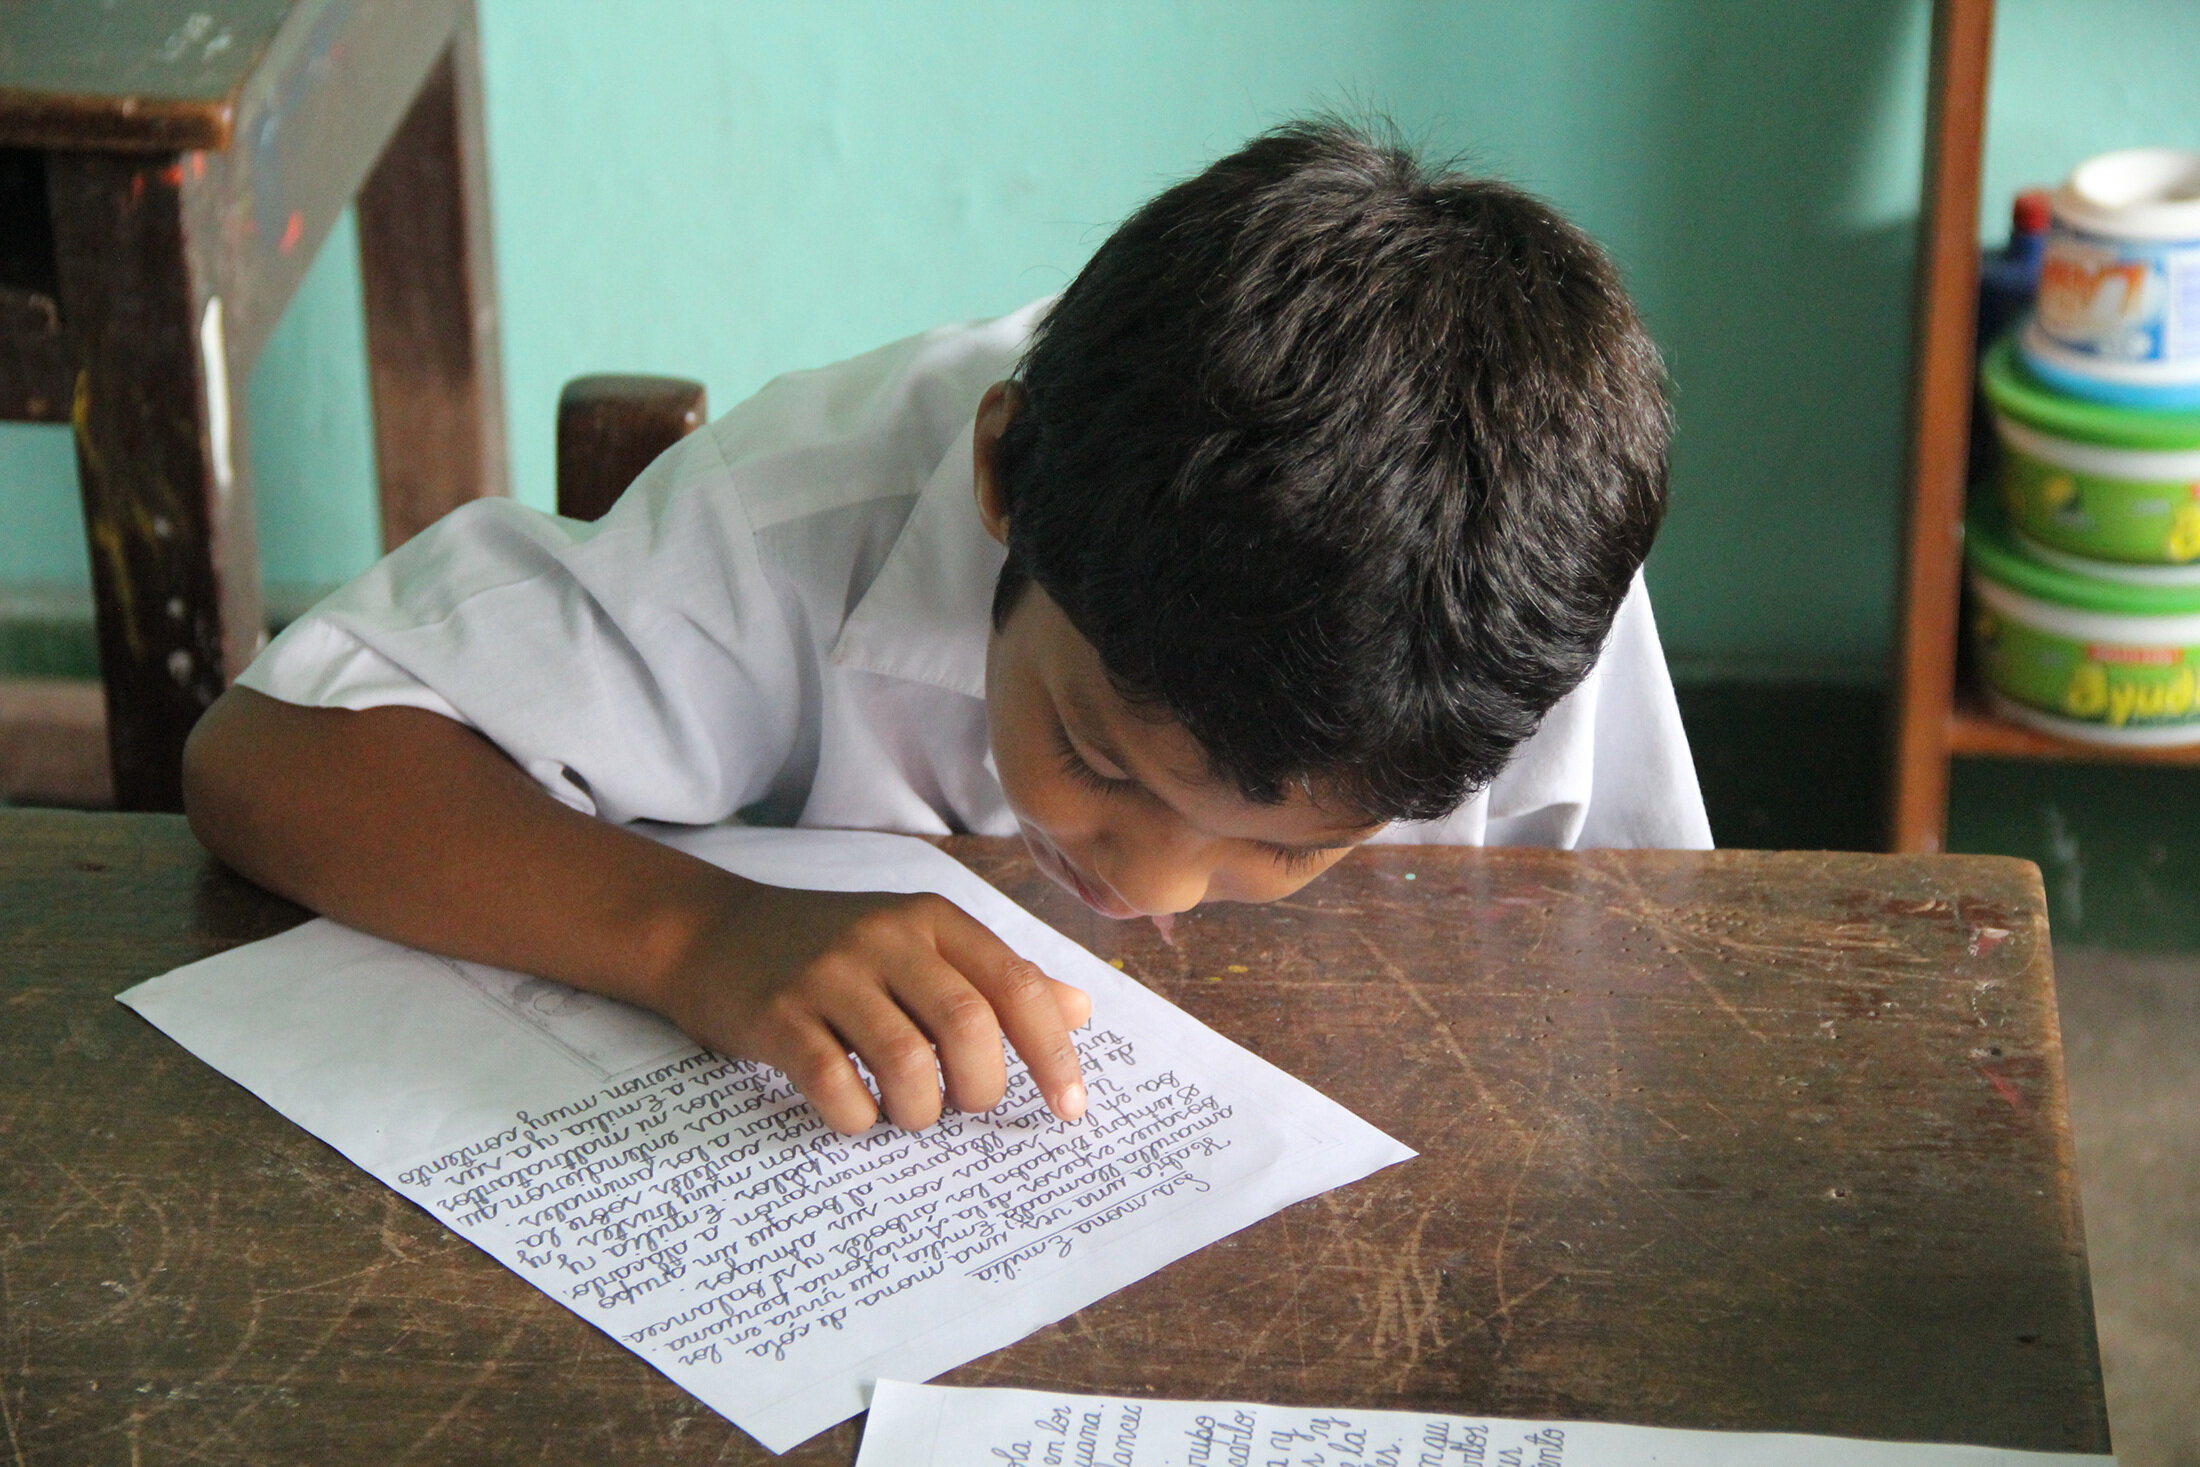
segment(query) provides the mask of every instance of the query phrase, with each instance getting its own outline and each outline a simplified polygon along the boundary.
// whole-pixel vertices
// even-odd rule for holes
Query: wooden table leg
[[[477,34],[471,4],[462,8],[450,47],[438,61],[356,200],[385,548],[393,548],[451,509],[474,498],[507,492],[506,446],[481,105]]]
[[[229,348],[205,242],[196,237],[193,189],[204,188],[204,155],[50,154],[49,172],[62,322],[79,355],[71,409],[89,545],[117,806],[125,810],[180,810],[182,746],[198,716],[254,654],[264,635],[244,430],[244,382]]]

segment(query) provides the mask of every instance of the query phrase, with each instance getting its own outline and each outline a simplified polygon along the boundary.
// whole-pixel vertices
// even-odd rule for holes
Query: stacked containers
[[[2015,338],[1987,351],[1981,381],[2000,441],[1997,501],[1975,507],[1966,530],[1980,671],[2001,714],[2063,736],[2098,743],[2155,746],[2200,743],[2200,334],[2200,154],[2141,148],[2089,160],[2055,193],[2037,310]]]

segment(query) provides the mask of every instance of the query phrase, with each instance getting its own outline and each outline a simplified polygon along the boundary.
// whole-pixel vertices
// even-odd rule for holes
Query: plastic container
[[[2081,574],[2027,557],[1998,514],[1989,508],[1973,512],[1967,525],[1966,550],[1974,599],[1972,630],[1979,669],[2000,715],[2066,738],[2103,745],[2170,746],[2200,743],[2200,586],[2140,585]]]
[[[1975,341],[1981,353],[2022,318],[2035,304],[2052,213],[2051,196],[2047,190],[2036,188],[2020,192],[2012,202],[2010,230],[2004,247],[1982,253]]]
[[[2144,407],[2200,407],[2200,153],[2149,147],[2108,153],[2087,161],[2051,196],[2054,215],[2045,250],[2036,309],[2021,338],[2026,362],[2053,388],[2095,400]]]
[[[2033,376],[2005,341],[1989,351],[1981,367],[1981,387],[1991,408],[2000,449],[1994,478],[2009,519],[2029,538],[2065,554],[2135,565],[2182,568],[2171,580],[2200,577],[2200,410],[2165,412],[2113,406],[2055,394]]]

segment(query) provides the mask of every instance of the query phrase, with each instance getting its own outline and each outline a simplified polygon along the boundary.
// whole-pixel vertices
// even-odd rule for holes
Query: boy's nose
[[[1181,868],[1155,869],[1153,863],[1140,863],[1135,869],[1112,881],[1119,895],[1142,915],[1167,915],[1191,910],[1204,898],[1208,884],[1205,872]]]
[[[1213,872],[1211,844],[1204,839],[1184,839],[1182,833],[1144,829],[1122,832],[1109,854],[1113,856],[1100,873],[1120,897],[1143,915],[1178,913],[1195,907],[1206,895]]]

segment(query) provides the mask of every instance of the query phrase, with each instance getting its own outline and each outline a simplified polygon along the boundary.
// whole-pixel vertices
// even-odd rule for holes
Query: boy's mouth
[[[1118,921],[1141,915],[1102,881],[1085,876],[1051,841],[1027,822],[1019,820],[1019,829],[1036,865],[1051,879],[1080,898],[1086,905],[1099,914]]]

